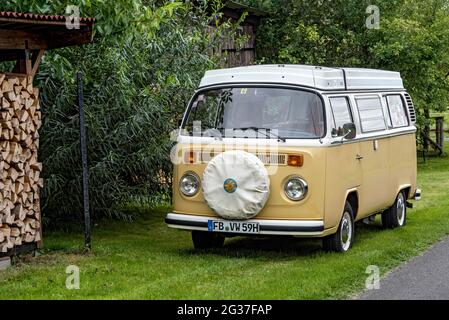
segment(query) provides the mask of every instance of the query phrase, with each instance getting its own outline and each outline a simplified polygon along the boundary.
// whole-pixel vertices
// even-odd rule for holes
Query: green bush
[[[203,6],[194,6],[187,2],[171,2],[164,6],[138,0],[117,2],[89,1],[79,1],[83,16],[97,16],[96,34],[94,42],[88,45],[61,49],[47,52],[40,67],[35,84],[40,87],[43,110],[43,126],[41,130],[41,144],[39,156],[43,164],[44,187],[41,198],[45,222],[51,225],[64,226],[69,222],[79,221],[82,210],[82,199],[78,109],[76,105],[76,91],[75,72],[81,70],[84,80],[84,91],[88,141],[88,159],[90,182],[90,204],[94,218],[112,217],[132,220],[133,213],[122,209],[128,202],[151,204],[170,200],[171,166],[169,154],[172,144],[169,135],[170,131],[176,128],[177,121],[182,115],[186,105],[205,70],[214,67],[215,63],[209,54],[223,28],[232,28],[229,24],[220,25],[214,33],[207,30],[214,15]],[[20,5],[5,8],[14,10],[52,13],[64,13],[65,1],[30,1],[22,0]]]

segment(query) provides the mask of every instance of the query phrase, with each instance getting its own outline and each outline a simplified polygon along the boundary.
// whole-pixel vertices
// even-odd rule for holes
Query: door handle
[[[360,160],[359,161],[363,159],[364,157],[358,154],[357,153],[356,160]]]

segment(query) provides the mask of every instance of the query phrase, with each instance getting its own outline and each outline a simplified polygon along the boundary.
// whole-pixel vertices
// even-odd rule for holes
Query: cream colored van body
[[[258,148],[261,138],[207,137],[179,133],[175,153],[182,161],[192,154],[195,158],[192,163],[183,161],[174,165],[173,186],[173,209],[166,219],[168,226],[181,229],[210,232],[210,221],[226,221],[207,205],[200,185],[198,192],[192,196],[183,194],[180,188],[180,180],[187,172],[195,173],[200,182],[210,159],[226,150],[241,150],[255,155],[264,162],[269,174],[270,183],[269,198],[259,213],[249,220],[258,223],[258,235],[290,235],[308,237],[328,237],[336,234],[343,225],[345,206],[348,202],[351,207],[352,223],[379,213],[384,213],[393,207],[402,209],[405,215],[405,201],[421,195],[416,183],[416,142],[415,114],[411,99],[403,87],[400,75],[394,72],[363,69],[339,69],[304,66],[275,66],[269,65],[207,71],[195,96],[206,90],[228,88],[238,88],[236,93],[242,93],[249,88],[260,88],[302,90],[316,94],[322,102],[324,130],[322,136],[309,139],[286,138],[281,140],[274,137],[264,138],[264,142],[276,147],[276,157],[263,155]],[[291,177],[300,177],[306,184],[306,196],[298,201],[290,200],[285,191],[287,180]],[[341,110],[355,126],[356,136],[352,139],[347,139],[347,132],[337,125],[337,119],[345,118],[337,113]],[[290,156],[302,156],[302,166],[289,165]],[[192,106],[192,101],[182,121],[185,126]],[[352,237],[354,233],[353,227],[349,230]],[[398,199],[402,193],[404,200]],[[232,235],[224,231],[224,235]]]

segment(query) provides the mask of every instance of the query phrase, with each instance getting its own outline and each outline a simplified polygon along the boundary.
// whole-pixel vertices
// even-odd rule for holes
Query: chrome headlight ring
[[[298,201],[302,200],[307,196],[308,190],[308,185],[306,181],[302,178],[298,176],[290,176],[286,181],[284,185],[284,192],[287,198],[293,201]]]
[[[190,171],[189,171],[185,173],[184,174],[179,181],[179,189],[183,195],[190,197],[191,197],[197,194],[200,189],[200,185],[201,185],[199,176],[194,172]]]

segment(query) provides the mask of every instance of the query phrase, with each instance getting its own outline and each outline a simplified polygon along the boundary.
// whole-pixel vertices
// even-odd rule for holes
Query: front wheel
[[[344,210],[340,224],[338,229],[336,233],[327,237],[323,238],[323,248],[327,251],[341,252],[345,252],[349,250],[352,246],[354,238],[354,218],[353,210],[349,202],[346,201]]]
[[[391,229],[404,226],[406,223],[406,202],[404,192],[400,191],[393,205],[382,213],[382,224],[384,228]]]
[[[195,249],[203,249],[220,248],[224,245],[225,237],[220,234],[204,231],[192,231],[192,239],[194,246]]]

